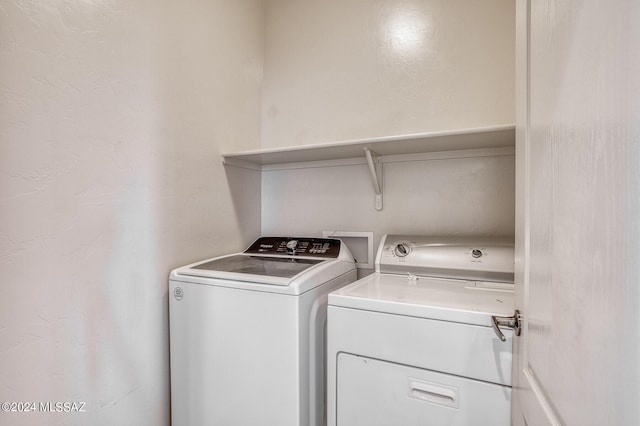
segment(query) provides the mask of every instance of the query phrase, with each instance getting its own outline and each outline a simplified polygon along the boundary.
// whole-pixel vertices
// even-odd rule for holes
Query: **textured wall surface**
[[[218,152],[259,147],[263,16],[261,1],[126,1],[64,0],[41,1],[4,0],[0,2],[0,300],[0,401],[86,402],[84,413],[0,413],[0,425],[156,425],[169,424],[167,274],[171,268],[202,258],[242,248],[260,232],[260,176],[255,172],[222,167]]]
[[[457,1],[441,0],[354,0],[347,1],[271,0],[266,3],[265,76],[263,98],[263,147],[305,144],[502,124],[514,122],[514,2],[510,0]]]

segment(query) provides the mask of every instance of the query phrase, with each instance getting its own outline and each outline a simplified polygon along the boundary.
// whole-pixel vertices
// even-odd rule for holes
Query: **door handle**
[[[506,338],[500,329],[500,327],[505,327],[513,329],[516,336],[521,336],[521,315],[519,310],[515,310],[514,315],[508,317],[492,316],[491,319],[492,323],[492,327],[494,331],[498,338],[503,342],[507,340]]]

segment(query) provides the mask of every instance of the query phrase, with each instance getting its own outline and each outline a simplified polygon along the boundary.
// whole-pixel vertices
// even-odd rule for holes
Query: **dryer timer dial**
[[[483,256],[483,252],[479,249],[472,249],[471,254],[472,257],[475,258],[479,258]]]
[[[400,243],[396,245],[394,249],[394,253],[399,257],[405,257],[411,252],[411,248],[409,244],[407,243]]]

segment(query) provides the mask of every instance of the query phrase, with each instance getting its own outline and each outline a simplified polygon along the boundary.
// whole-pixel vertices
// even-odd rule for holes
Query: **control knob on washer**
[[[286,246],[288,253],[293,254],[295,254],[298,243],[298,241],[296,240],[291,240],[287,242]]]
[[[397,244],[394,250],[394,253],[399,257],[405,257],[410,253],[411,249],[411,247],[406,243],[401,243]]]

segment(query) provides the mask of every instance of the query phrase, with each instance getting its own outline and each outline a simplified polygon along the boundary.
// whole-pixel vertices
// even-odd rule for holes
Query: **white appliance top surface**
[[[171,275],[178,276],[250,282],[254,283],[281,286],[287,286],[295,279],[299,279],[313,271],[318,265],[336,262],[330,259],[294,258],[283,256],[255,256],[244,253],[231,254],[195,263],[175,270]]]
[[[203,262],[192,267],[193,270],[241,273],[262,276],[291,278],[298,274],[315,265],[324,261],[323,259],[264,256],[258,256],[248,255],[242,254],[232,255]]]
[[[513,284],[433,278],[375,273],[329,294],[329,305],[387,313],[486,326],[491,326],[490,315],[506,316],[513,314],[514,304]]]
[[[257,289],[256,285],[263,286],[292,287],[292,292],[296,293],[316,286],[355,269],[355,265],[352,255],[340,240],[332,239],[297,237],[260,237],[246,251],[197,262],[171,271],[170,279],[209,285],[219,285],[250,289]]]

